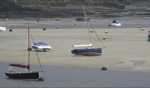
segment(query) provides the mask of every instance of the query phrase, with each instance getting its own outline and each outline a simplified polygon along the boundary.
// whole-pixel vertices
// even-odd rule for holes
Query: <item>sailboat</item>
[[[40,72],[44,72],[43,71],[39,58],[38,59],[39,62],[42,70],[40,71],[35,71],[30,69],[30,50],[26,50],[28,51],[28,58],[27,59],[28,61],[26,65],[18,64],[9,64],[9,68],[7,72],[5,72],[5,74],[8,78],[13,79],[38,79],[40,81],[44,81],[44,79],[40,76]],[[29,22],[28,25],[28,49],[30,49],[30,35]],[[12,67],[21,68],[22,70],[17,71],[12,69]]]
[[[102,55],[102,48],[96,47],[93,46],[91,38],[91,33],[90,35],[91,32],[89,28],[88,29],[88,31],[90,42],[89,44],[83,44],[77,45],[73,45],[73,50],[71,50],[72,54],[76,55],[77,56],[81,55],[84,56],[98,56]],[[97,34],[95,30],[90,22],[87,18],[86,14],[84,10],[84,8],[83,6],[83,11],[85,19],[86,23],[87,21],[88,28],[89,26],[90,25],[93,30],[93,31],[96,35],[97,37],[101,42],[104,47],[105,47],[101,40]]]

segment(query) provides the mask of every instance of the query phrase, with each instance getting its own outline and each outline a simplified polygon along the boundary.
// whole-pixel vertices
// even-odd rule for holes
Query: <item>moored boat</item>
[[[88,16],[87,18],[86,14],[84,10],[84,6],[83,8],[83,11],[85,19],[85,20],[87,23],[88,28],[90,26],[91,26],[91,27],[93,31],[91,32],[90,28],[89,28],[88,29],[88,33],[90,42],[91,43],[87,44],[73,45],[73,50],[71,50],[71,53],[77,56],[81,55],[84,56],[98,56],[102,55],[102,48],[98,47],[94,47],[92,43],[91,34],[91,33],[95,33],[97,37],[100,41],[104,47],[105,47],[101,40],[97,34],[95,30],[92,25],[88,19]]]
[[[5,72],[5,74],[8,78],[13,79],[36,79],[40,81],[44,81],[44,80],[40,75],[41,71],[42,73],[43,71],[39,58],[38,59],[38,60],[40,64],[40,66],[42,70],[40,71],[31,70],[30,67],[30,52],[31,51],[27,50],[28,52],[27,64],[23,65],[25,64],[9,64],[9,68],[7,72]],[[28,50],[30,48],[30,31],[28,27]],[[13,68],[14,66],[15,70]],[[28,25],[29,27],[29,22]]]

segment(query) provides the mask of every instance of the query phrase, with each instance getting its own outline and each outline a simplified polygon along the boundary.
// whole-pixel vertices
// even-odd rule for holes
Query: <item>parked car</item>
[[[31,47],[33,47],[31,48],[37,51],[44,51],[45,52],[52,49],[53,48],[49,45],[43,42],[38,42],[34,43]]]

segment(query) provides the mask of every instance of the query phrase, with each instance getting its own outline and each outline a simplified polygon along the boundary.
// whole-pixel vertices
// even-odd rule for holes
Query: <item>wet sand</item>
[[[8,63],[4,63],[0,62],[1,71],[0,75],[0,87],[17,87],[21,88],[34,87],[63,87],[67,88],[74,87],[98,87],[102,88],[109,87],[107,88],[122,87],[130,88],[135,87],[139,87],[143,88],[144,87],[149,88],[150,86],[149,81],[150,83],[150,79],[149,72],[130,71],[124,71],[112,70],[108,69],[107,71],[102,71],[100,67],[85,67],[67,66],[55,66],[43,65],[44,72],[42,75],[45,81],[27,80],[8,79],[5,75],[4,73],[8,68]],[[36,65],[32,65],[32,69],[33,68],[39,67]]]
[[[130,70],[145,71],[150,71],[150,53],[149,55],[150,49],[150,44],[147,40],[147,31],[150,29],[145,27],[143,31],[139,28],[136,25],[135,28],[123,27],[108,27],[106,23],[108,19],[97,20],[96,22],[92,22],[92,24],[101,24],[106,26],[106,28],[96,28],[95,30],[105,46],[105,49],[96,37],[94,33],[91,33],[92,39],[94,45],[103,48],[103,53],[102,56],[87,57],[85,56],[75,56],[70,52],[73,48],[72,46],[76,44],[85,44],[89,43],[88,32],[87,34],[87,29],[82,27],[80,28],[75,28],[76,25],[83,24],[82,22],[68,21],[64,22],[64,18],[62,21],[41,21],[38,23],[35,21],[30,21],[31,33],[35,42],[41,41],[46,43],[52,46],[52,50],[48,52],[38,52],[40,59],[42,64],[46,65],[63,66],[71,66],[98,67],[106,66],[110,69]],[[0,60],[1,62],[18,63],[24,63],[26,62],[27,54],[27,22],[29,21],[21,20],[11,20],[7,23],[10,23],[9,28],[13,27],[13,31],[11,32],[10,33],[8,29],[6,32],[0,32]],[[144,18],[139,21],[135,22],[134,21],[133,19],[123,20],[123,18],[120,18],[121,23],[124,24],[135,25],[135,24],[147,24],[149,18]],[[52,28],[48,27],[44,32],[42,28],[47,25],[57,25],[60,27],[64,25],[66,26],[68,25],[72,25],[75,27],[71,29],[70,27],[65,29],[65,26],[63,29],[59,28]],[[36,58],[36,54],[33,50],[31,53],[31,63],[35,64],[39,64]],[[36,29],[36,28],[32,27],[38,25],[42,25],[41,27]],[[20,27],[24,26],[24,28],[23,29],[17,28],[19,25]],[[104,40],[103,41],[102,37],[106,37],[108,39]],[[4,22],[1,22],[1,25],[4,25]],[[109,31],[106,34],[105,31]]]
[[[89,43],[89,41],[87,31],[85,28],[63,29],[51,29],[47,28],[44,32],[41,28],[36,30],[31,28],[31,33],[35,42],[36,42],[40,41],[45,42],[52,46],[52,50],[48,52],[38,52],[41,62],[44,65],[59,66],[75,66],[82,67],[80,66],[87,67],[100,67],[105,66],[109,68],[109,69],[122,70],[129,70],[146,71],[150,72],[150,53],[149,55],[150,49],[150,44],[147,40],[147,31],[150,29],[146,27],[144,31],[141,31],[138,27],[132,28],[124,28],[118,27],[120,28],[113,27],[115,28],[99,28],[95,29],[105,45],[105,48],[103,48],[103,52],[102,56],[87,57],[85,56],[75,56],[71,53],[72,47],[72,45],[77,44],[85,44]],[[0,33],[0,42],[1,40],[0,47],[0,62],[18,63],[22,63],[26,62],[26,58],[27,52],[26,54],[27,44],[27,29],[23,28],[24,29],[15,29],[11,32],[8,31]],[[36,54],[33,50],[31,53],[31,63],[35,64],[39,64],[36,58]],[[92,38],[95,45],[99,47],[103,47],[94,34],[93,32],[92,34]],[[104,40],[102,39],[103,35],[104,36],[108,39]],[[35,22],[31,22],[31,26],[37,23],[35,23]],[[46,21],[47,23],[45,24],[51,24],[51,22]],[[57,24],[59,22],[57,21],[53,21]],[[70,24],[70,22],[66,22],[65,24]],[[20,21],[20,22],[25,23],[27,22]],[[109,31],[106,34],[105,31]],[[13,25],[15,25],[16,24],[14,22]],[[17,26],[19,24],[17,23],[16,23]]]
[[[8,79],[5,75],[5,71],[7,71],[9,63],[25,63],[27,58],[27,21],[21,20],[8,21],[11,25],[8,27],[13,29],[12,33],[8,30],[5,32],[0,32],[0,65],[1,69],[0,78],[0,87],[60,87],[150,87],[150,80],[149,76],[150,68],[150,42],[147,41],[147,31],[150,30],[147,24],[150,20],[144,18],[144,20],[134,23],[134,21],[127,21],[121,20],[121,22],[127,26],[119,27],[108,27],[106,23],[107,20],[98,21],[93,23],[97,25],[101,24],[104,27],[96,28],[96,30],[98,35],[102,40],[102,41],[105,46],[102,56],[93,56],[89,57],[83,56],[75,56],[69,51],[73,50],[72,45],[77,44],[85,44],[89,43],[89,40],[86,28],[80,26],[76,28],[76,25],[81,25],[83,22],[77,22],[73,21],[69,22],[59,21],[41,21],[39,24],[35,21],[30,21],[30,25],[31,33],[35,42],[41,41],[47,43],[52,46],[52,50],[48,52],[38,52],[39,57],[43,66],[44,72],[42,75],[46,81],[41,82],[32,80],[18,80]],[[40,69],[36,55],[33,50],[31,53],[31,62],[32,64],[31,69],[38,70]],[[103,47],[102,45],[95,36],[92,32],[92,40],[94,45],[99,47]],[[102,71],[100,68],[104,66],[108,67],[108,71]],[[143,26],[146,25],[143,31],[137,26]],[[46,26],[47,30],[43,31],[42,28]],[[107,39],[105,40],[102,39],[105,36]],[[4,24],[2,21],[1,23],[2,27]],[[69,27],[74,26],[73,29]],[[57,25],[60,26],[56,29]],[[108,33],[104,32],[108,31]]]

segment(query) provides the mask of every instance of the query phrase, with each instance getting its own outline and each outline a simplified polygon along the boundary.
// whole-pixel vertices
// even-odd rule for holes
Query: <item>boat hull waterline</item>
[[[38,79],[39,77],[39,72],[6,72],[6,74],[5,72],[6,76],[10,78],[11,79]]]
[[[102,49],[100,48],[93,48],[91,49],[75,49],[71,51],[73,54],[79,56],[79,55],[86,56],[98,56],[102,55]]]

